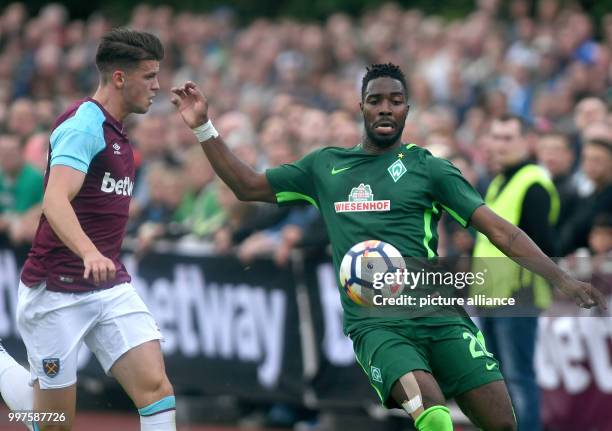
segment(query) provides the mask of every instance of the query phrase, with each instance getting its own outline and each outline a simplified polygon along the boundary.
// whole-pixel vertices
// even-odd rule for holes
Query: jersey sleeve
[[[69,166],[84,173],[87,173],[90,163],[97,154],[105,148],[104,140],[99,137],[90,133],[73,128],[62,128],[60,125],[52,134],[50,139],[51,151],[51,155],[50,166],[59,165],[64,165]]]
[[[430,157],[428,161],[432,182],[432,194],[434,199],[441,204],[446,211],[458,222],[464,227],[469,226],[469,221],[474,211],[480,206],[484,204],[483,199],[470,183],[464,178],[459,170],[453,164],[446,160],[435,157]]]
[[[319,206],[318,198],[314,182],[314,165],[318,152],[316,151],[305,156],[301,159],[291,164],[284,164],[280,166],[266,170],[266,176],[276,196],[278,204],[296,203],[302,201],[306,201],[318,208]]]

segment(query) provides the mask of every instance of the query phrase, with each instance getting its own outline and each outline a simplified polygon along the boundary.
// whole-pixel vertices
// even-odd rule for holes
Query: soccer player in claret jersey
[[[175,431],[175,403],[172,387],[166,375],[160,345],[161,334],[151,314],[130,283],[130,276],[119,259],[133,187],[135,171],[133,151],[121,123],[130,113],[146,113],[159,89],[158,76],[163,47],[156,35],[124,29],[115,29],[103,36],[97,51],[96,63],[100,73],[100,84],[93,97],[77,101],[57,119],[51,135],[42,214],[34,241],[21,275],[18,298],[17,317],[18,328],[26,346],[30,368],[30,381],[19,381],[19,370],[10,363],[13,388],[2,385],[3,398],[13,398],[3,395],[31,383],[34,389],[34,411],[39,412],[62,412],[66,421],[33,424],[35,430],[70,430],[75,416],[77,353],[83,342],[91,349],[106,372],[116,378],[139,409],[141,430]],[[29,408],[18,400],[12,404],[22,408]]]
[[[509,256],[528,256],[531,267],[587,308],[603,302],[601,294],[589,285],[572,279],[564,273],[520,230],[496,215],[485,206],[481,198],[451,163],[432,156],[428,151],[400,141],[408,109],[405,78],[399,67],[391,64],[377,64],[369,67],[363,79],[361,107],[366,132],[362,143],[354,148],[325,147],[308,154],[299,161],[267,170],[265,174],[255,173],[231,153],[209,120],[207,100],[192,81],[173,89],[173,102],[187,125],[191,127],[216,171],[241,200],[288,203],[303,199],[318,207],[327,226],[332,245],[334,264],[337,270],[344,254],[356,243],[369,239],[378,239],[394,245],[405,257],[435,257],[437,241],[436,228],[442,207],[466,227],[469,222]],[[451,418],[444,399],[453,397],[473,423],[484,430],[514,430],[516,426],[510,399],[496,360],[490,355],[471,355],[470,339],[482,344],[482,336],[469,318],[463,316],[443,318],[439,317],[408,319],[404,316],[372,317],[367,309],[352,302],[340,287],[344,311],[345,331],[352,339],[356,355],[385,406],[403,408],[413,417],[419,431],[447,431],[452,429]],[[351,189],[367,183],[377,200],[389,200],[390,206],[380,211],[338,211],[334,203],[346,201]],[[403,167],[388,169],[399,162]]]

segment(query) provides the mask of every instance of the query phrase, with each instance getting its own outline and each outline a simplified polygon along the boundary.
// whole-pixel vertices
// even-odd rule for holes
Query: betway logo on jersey
[[[390,200],[374,200],[374,198],[370,185],[364,185],[362,182],[359,186],[352,188],[347,201],[337,202],[334,203],[335,210],[337,213],[346,212],[373,212],[390,211]]]
[[[110,173],[106,172],[103,179],[101,187],[101,191],[108,193],[114,193],[118,195],[128,196],[132,196],[134,182],[127,176],[120,180],[116,180],[112,178]]]

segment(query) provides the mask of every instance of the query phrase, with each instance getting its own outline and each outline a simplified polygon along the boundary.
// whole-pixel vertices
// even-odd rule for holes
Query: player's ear
[[[115,70],[112,74],[112,81],[116,88],[120,89],[124,87],[126,77],[124,71],[120,70]]]

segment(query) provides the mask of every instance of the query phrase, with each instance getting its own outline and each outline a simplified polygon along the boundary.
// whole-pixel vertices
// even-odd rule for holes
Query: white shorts
[[[131,284],[124,283],[108,289],[84,293],[67,293],[48,291],[44,283],[35,288],[29,288],[20,282],[18,295],[17,316],[17,326],[27,349],[32,382],[38,379],[41,389],[55,389],[70,386],[76,383],[77,367],[77,354],[83,341],[95,355],[107,374],[117,359],[129,350],[147,341],[163,339],[160,331],[148,309]]]

